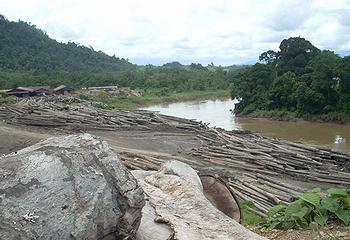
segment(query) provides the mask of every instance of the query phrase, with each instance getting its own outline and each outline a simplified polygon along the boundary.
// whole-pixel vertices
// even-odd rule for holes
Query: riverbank
[[[176,92],[160,92],[146,91],[140,96],[130,96],[126,97],[122,96],[114,96],[102,95],[92,98],[83,99],[85,100],[95,102],[99,106],[106,109],[126,109],[131,110],[149,106],[153,105],[170,103],[179,102],[191,101],[196,100],[219,99],[230,98],[229,90],[205,90],[203,91],[198,91]]]
[[[300,121],[300,120],[312,122],[322,122],[342,124],[350,124],[350,115],[344,114],[346,113],[333,112],[326,114],[315,115],[313,114],[301,114],[294,112],[280,110],[276,110],[266,111],[258,110],[260,111],[256,111],[249,113],[245,113],[237,114],[235,115],[239,117],[258,118],[264,118],[273,120],[284,121]]]

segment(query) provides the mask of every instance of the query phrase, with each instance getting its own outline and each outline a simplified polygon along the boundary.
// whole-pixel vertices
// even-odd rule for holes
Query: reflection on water
[[[144,109],[155,111],[158,111],[163,114],[197,120],[209,123],[210,126],[220,127],[229,130],[237,129],[244,130],[249,130],[260,133],[267,136],[296,141],[300,141],[308,143],[324,145],[337,150],[350,151],[350,145],[347,139],[350,139],[350,126],[330,123],[321,123],[301,121],[291,122],[287,122],[264,119],[256,119],[236,117],[229,110],[234,108],[235,100],[207,100],[203,101],[184,102],[152,106]]]
[[[339,135],[336,135],[335,138],[334,143],[337,144],[345,143],[346,141],[347,140],[343,137]]]
[[[203,101],[199,101],[183,102],[168,104],[157,105],[145,108],[143,109],[154,111],[158,111],[163,114],[167,115],[180,117],[189,119],[193,119],[204,122],[209,123],[209,126],[214,127],[219,127],[224,128],[228,130],[239,129],[235,122],[235,118],[229,110],[233,108],[235,101],[231,100],[207,100]]]

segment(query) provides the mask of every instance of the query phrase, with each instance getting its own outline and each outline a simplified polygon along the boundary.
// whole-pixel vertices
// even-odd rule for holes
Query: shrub
[[[301,194],[297,200],[287,206],[283,205],[277,205],[270,209],[267,220],[261,224],[263,227],[288,229],[297,228],[307,228],[311,222],[315,222],[319,225],[323,226],[332,220],[339,220],[346,224],[350,224],[350,192],[344,189],[332,188],[327,190],[328,195],[322,196],[318,187],[302,194]]]

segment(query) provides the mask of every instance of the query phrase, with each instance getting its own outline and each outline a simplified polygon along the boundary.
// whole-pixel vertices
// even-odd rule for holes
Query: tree
[[[259,57],[259,60],[264,63],[269,64],[276,64],[276,62],[278,58],[278,53],[272,50],[268,50],[267,52],[263,52]]]
[[[297,97],[296,92],[299,84],[299,80],[296,74],[292,72],[288,72],[278,77],[273,81],[270,92],[270,107],[273,109],[282,109],[295,111],[297,104]]]
[[[279,46],[280,50],[278,53],[277,69],[280,76],[281,75],[289,71],[294,72],[298,75],[302,75],[304,73],[304,69],[310,60],[321,51],[314,46],[308,41],[303,38],[296,37],[294,38],[284,39]]]
[[[322,51],[317,55],[309,62],[307,67],[312,70],[311,75],[310,73],[311,79],[311,83],[310,87],[316,92],[322,95],[324,100],[323,102],[324,106],[323,107],[325,112],[329,110],[334,109],[337,103],[338,94],[337,89],[338,91],[338,83],[335,79],[335,77],[339,76],[339,66],[341,63],[341,58],[332,52],[330,51]],[[320,101],[320,105],[322,104]]]
[[[231,87],[231,97],[234,98],[240,99],[240,101],[235,107],[235,112],[240,113],[244,109],[250,105],[255,105],[250,108],[262,109],[266,109],[268,105],[268,101],[269,97],[268,92],[275,75],[274,69],[272,66],[258,63],[250,67],[248,67],[237,71],[233,77]]]
[[[285,110],[294,112],[300,114],[324,114],[337,111],[344,112],[350,114],[350,56],[342,58],[332,52],[327,50],[321,51],[303,38],[297,37],[283,40],[280,45],[280,51],[276,52],[270,50],[261,54],[259,60],[265,64],[256,64],[253,66],[237,72],[232,76],[231,93],[232,97],[240,98],[240,102],[235,109],[235,113],[248,113],[259,110]]]
[[[350,56],[347,56],[342,59],[339,69],[339,95],[338,108],[339,110],[347,113],[350,114]]]

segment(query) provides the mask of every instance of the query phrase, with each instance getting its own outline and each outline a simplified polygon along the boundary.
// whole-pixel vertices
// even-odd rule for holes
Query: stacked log
[[[263,216],[273,206],[277,204],[288,204],[296,199],[300,194],[308,189],[304,187],[294,185],[293,180],[309,182],[312,187],[332,186],[345,187],[350,187],[349,158],[350,154],[337,152],[329,149],[297,143],[268,138],[256,134],[237,131],[230,132],[219,129],[207,129],[196,133],[197,137],[203,141],[202,147],[192,149],[192,156],[184,157],[138,154],[127,152],[120,152],[122,160],[129,169],[138,169],[157,170],[163,162],[174,159],[187,163],[200,172],[217,174],[227,180],[234,193],[242,200],[253,202],[258,209],[258,213]]]
[[[181,129],[200,129],[205,126],[200,123],[190,120],[167,116],[158,115],[150,111],[137,110],[131,111],[118,109],[112,110],[107,110],[96,107],[93,103],[80,102],[74,98],[27,98],[16,101],[8,102],[5,104],[0,104],[0,119],[10,124],[24,125],[53,128],[60,128],[76,130],[114,130],[123,128],[150,129],[161,127],[171,127]]]
[[[315,187],[328,185],[350,187],[350,154],[335,151],[318,146],[314,146],[266,137],[246,131],[226,131],[222,129],[209,128],[201,122],[163,115],[153,112],[141,110],[130,111],[124,110],[105,110],[75,99],[69,99],[29,98],[0,105],[0,119],[10,124],[15,124],[74,130],[84,130],[99,129],[106,130],[129,129],[175,129],[192,132],[202,144],[191,151],[186,157],[170,156],[147,153],[139,154],[132,152],[119,152],[125,165],[130,169],[157,170],[163,162],[171,160],[178,160],[186,163],[202,173],[217,174],[228,182],[231,187],[240,199],[253,202],[262,214],[277,203],[288,204],[306,189],[295,186],[289,182],[294,179],[300,181],[308,182]]]
[[[246,134],[238,132],[229,132],[210,128],[207,132],[211,134],[210,138],[215,140],[199,148],[194,150],[192,154],[209,163],[240,169],[256,174],[261,174],[271,176],[287,175],[293,178],[300,180],[312,181],[333,184],[339,184],[348,187],[350,186],[350,154],[338,152],[331,150],[303,144],[269,138],[250,133]]]

